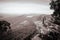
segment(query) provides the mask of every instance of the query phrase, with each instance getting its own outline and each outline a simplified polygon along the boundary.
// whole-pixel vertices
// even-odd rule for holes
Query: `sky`
[[[8,1],[6,0],[0,0],[0,14],[5,14],[12,15],[16,15],[29,14],[52,14],[53,10],[50,10],[49,2],[51,1],[47,0],[11,0],[13,1],[9,0]]]

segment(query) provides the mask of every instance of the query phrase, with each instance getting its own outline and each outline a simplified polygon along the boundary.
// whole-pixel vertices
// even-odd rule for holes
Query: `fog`
[[[28,2],[0,2],[0,14],[5,14],[12,15],[16,15],[29,14],[53,14],[51,13],[54,11],[50,10],[50,6],[49,6],[47,2],[47,4],[41,3]]]

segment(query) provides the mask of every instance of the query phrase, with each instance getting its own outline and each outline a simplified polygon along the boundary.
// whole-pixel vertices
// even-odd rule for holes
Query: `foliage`
[[[51,0],[51,4],[50,2],[51,7],[49,7],[55,11],[53,13],[52,16],[54,19],[54,23],[60,25],[60,0]]]

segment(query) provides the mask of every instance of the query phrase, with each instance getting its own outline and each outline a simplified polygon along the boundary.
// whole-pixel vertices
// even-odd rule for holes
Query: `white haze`
[[[6,2],[4,3],[0,3],[0,13],[4,14],[15,15],[16,15],[29,14],[51,14],[53,11],[50,10],[49,5],[40,4],[34,3],[25,3],[13,2]]]

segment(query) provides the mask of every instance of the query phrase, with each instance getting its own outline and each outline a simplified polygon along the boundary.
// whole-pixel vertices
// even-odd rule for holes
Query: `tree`
[[[52,15],[52,16],[54,19],[54,23],[60,25],[60,0],[51,0],[50,6],[51,5],[50,9],[53,9],[54,11]]]
[[[10,27],[10,23],[4,20],[0,20],[0,40],[7,40],[7,37],[9,39],[8,37],[9,37],[9,35],[12,37],[10,32],[9,29],[11,29],[11,27]],[[8,34],[10,34],[8,35]]]
[[[10,23],[4,20],[2,21],[0,21],[0,32],[5,32],[9,29],[7,28],[11,29],[10,24]]]

